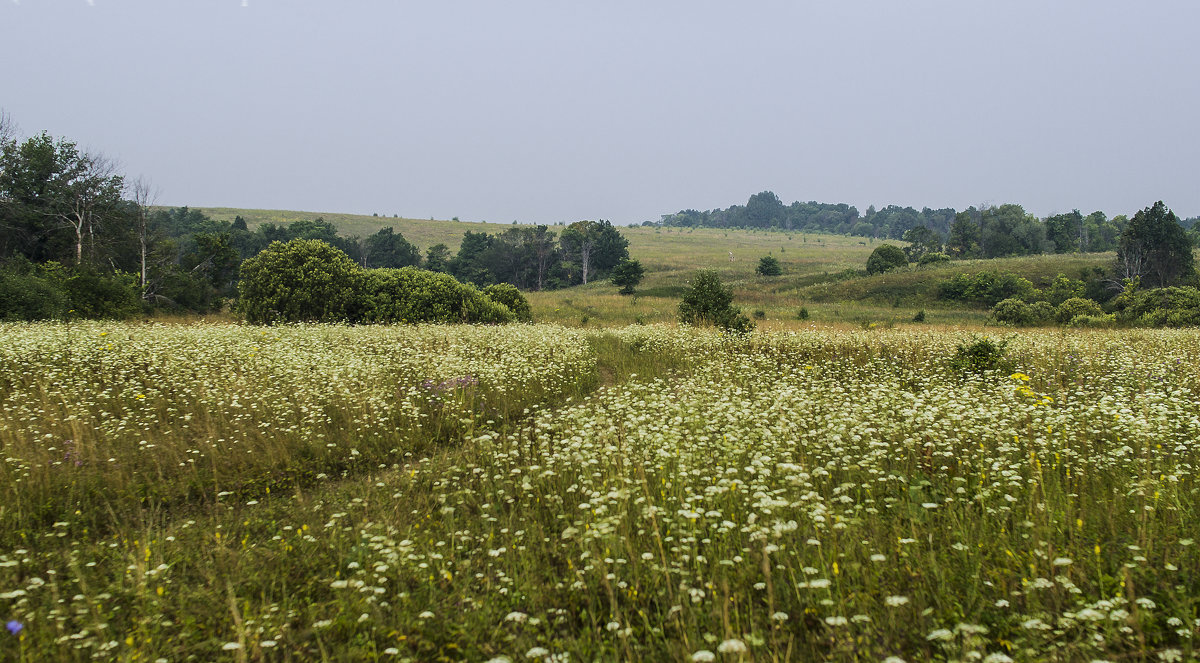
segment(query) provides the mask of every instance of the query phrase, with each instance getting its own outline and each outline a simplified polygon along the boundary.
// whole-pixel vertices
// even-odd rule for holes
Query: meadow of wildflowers
[[[1193,660],[1200,615],[1200,519],[1196,473],[1200,440],[1200,335],[1193,331],[1022,332],[1008,337],[1009,370],[961,374],[947,360],[967,333],[895,329],[761,333],[743,337],[660,326],[584,331],[542,324],[504,327],[161,326],[96,324],[0,325],[0,619],[0,660],[784,661],[789,660]]]

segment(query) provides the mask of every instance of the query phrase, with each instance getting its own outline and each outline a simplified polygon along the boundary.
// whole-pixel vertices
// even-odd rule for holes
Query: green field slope
[[[857,237],[781,231],[633,227],[619,228],[629,242],[630,255],[646,267],[646,277],[635,296],[622,296],[607,280],[563,290],[528,293],[536,320],[579,326],[664,322],[675,321],[677,303],[697,269],[713,269],[735,290],[736,302],[748,314],[761,310],[759,325],[768,328],[798,327],[816,322],[854,325],[909,323],[916,312],[925,308],[927,324],[978,325],[988,321],[987,310],[937,300],[937,284],[957,273],[990,270],[1018,273],[1040,287],[1061,273],[1077,279],[1082,269],[1110,265],[1112,253],[1031,256],[985,260],[958,261],[938,266],[908,268],[873,276],[861,275],[869,255],[881,241]],[[342,235],[363,237],[390,225],[423,251],[440,242],[456,251],[465,231],[498,233],[513,226],[504,224],[293,211],[226,208],[197,208],[218,221],[242,216],[251,228],[270,222],[281,224],[320,217],[336,225]],[[760,258],[770,254],[780,261],[783,275],[763,278],[754,273]],[[800,319],[801,308],[809,313],[808,319]]]

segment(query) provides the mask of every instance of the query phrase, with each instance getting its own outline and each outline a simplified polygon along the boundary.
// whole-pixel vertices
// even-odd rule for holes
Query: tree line
[[[1130,220],[1125,214],[1109,218],[1104,212],[1096,211],[1086,215],[1077,210],[1041,218],[1028,213],[1018,204],[972,207],[963,210],[902,207],[890,205],[878,210],[872,205],[861,216],[856,207],[842,203],[794,202],[786,206],[771,190],[751,195],[746,204],[706,211],[686,210],[662,216],[658,221],[646,221],[643,225],[726,228],[752,228],[804,232],[817,232],[886,239],[895,239],[940,246],[950,258],[988,258],[1049,253],[1094,252],[1115,251]],[[1192,243],[1200,247],[1200,216],[1178,221]]]
[[[422,251],[390,226],[366,237],[343,237],[334,224],[320,218],[283,224],[265,223],[251,229],[245,219],[216,220],[193,208],[155,208],[153,188],[143,179],[128,179],[109,158],[82,150],[75,142],[43,132],[21,140],[7,114],[0,112],[0,318],[123,317],[158,308],[210,313],[236,298],[241,265],[277,242],[320,240],[339,250],[365,269],[416,267],[446,274],[481,287],[505,282],[526,291],[561,288],[605,278],[628,256],[628,242],[609,221],[578,221],[556,233],[546,226],[514,227],[495,234],[466,231],[457,253],[441,243]]]

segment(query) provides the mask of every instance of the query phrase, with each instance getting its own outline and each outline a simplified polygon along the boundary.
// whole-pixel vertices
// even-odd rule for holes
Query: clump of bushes
[[[984,304],[992,306],[1005,299],[1013,298],[1023,300],[1031,299],[1037,292],[1032,282],[1013,273],[986,270],[973,274],[958,274],[940,283],[938,287],[939,298],[947,300]]]
[[[238,287],[239,295],[238,310],[251,323],[314,322],[418,323],[422,322],[498,324],[531,319],[528,301],[514,286],[503,284],[482,292],[472,285],[461,283],[449,275],[421,270],[414,267],[363,269],[340,250],[322,241],[297,239],[287,242],[274,242],[265,250],[242,263]]]
[[[1119,317],[1137,326],[1172,327],[1200,326],[1200,289],[1188,286],[1171,287],[1145,290],[1130,288],[1115,299],[1113,304],[1119,309]]]
[[[732,306],[733,295],[731,290],[722,284],[716,272],[712,270],[701,270],[697,274],[690,287],[679,304],[680,319],[686,324],[698,326],[705,325],[714,325],[727,331],[747,333],[753,330],[754,325],[749,318],[741,313],[741,309]]]
[[[999,323],[1017,326],[1035,326],[1056,323],[1075,326],[1096,326],[1112,320],[1112,316],[1106,316],[1100,305],[1089,299],[1074,297],[1065,300],[1056,307],[1046,300],[1029,303],[1017,298],[1009,298],[998,302],[992,310],[993,318]],[[1090,322],[1074,323],[1077,318],[1089,318]]]
[[[76,318],[101,319],[124,319],[142,315],[145,311],[136,276],[120,272],[108,272],[86,265],[70,268],[53,261],[37,265],[24,261],[14,261],[0,270],[0,321],[23,321]]]
[[[922,254],[917,263],[922,266],[943,264],[951,261],[951,257],[945,253],[935,252]]]

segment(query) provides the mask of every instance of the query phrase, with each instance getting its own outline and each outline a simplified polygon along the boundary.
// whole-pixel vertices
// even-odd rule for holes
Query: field
[[[594,329],[547,324],[500,327],[339,327],[75,323],[0,325],[0,622],[0,660],[247,661],[326,660],[494,661],[1081,660],[1193,660],[1200,613],[1198,466],[1200,462],[1200,334],[1194,331],[1008,332],[1007,355],[994,371],[966,371],[949,360],[972,333],[929,327],[856,329],[819,325],[734,337],[658,324]]]
[[[715,269],[734,290],[737,304],[748,314],[761,310],[760,327],[778,330],[804,328],[808,320],[847,327],[908,323],[920,309],[926,311],[926,323],[940,326],[985,325],[990,314],[981,308],[952,305],[937,300],[937,283],[957,273],[990,270],[1015,272],[1043,287],[1060,272],[1077,279],[1082,268],[1106,267],[1115,259],[1112,253],[1049,255],[983,260],[957,261],[949,265],[909,269],[870,277],[847,275],[847,270],[863,271],[869,254],[880,242],[867,238],[799,232],[639,227],[622,227],[620,231],[629,240],[630,257],[641,261],[648,272],[635,297],[618,295],[616,287],[604,281],[566,290],[528,293],[536,320],[576,327],[626,325],[637,323],[674,323],[677,304],[691,276],[699,269]],[[214,219],[229,221],[241,214],[251,228],[266,222],[284,223],[321,217],[336,224],[341,234],[365,236],[390,225],[423,250],[440,242],[456,251],[465,231],[498,233],[512,226],[501,224],[379,217],[345,214],[222,208],[199,208]],[[779,259],[784,274],[777,277],[761,277],[754,274],[759,259],[769,254]],[[801,309],[808,311],[808,319],[797,319]]]

